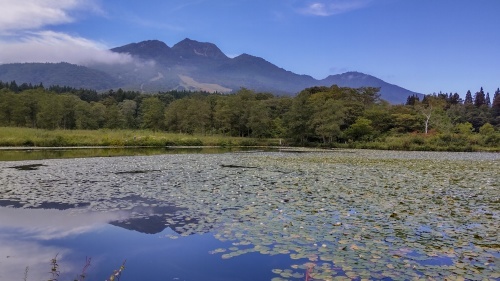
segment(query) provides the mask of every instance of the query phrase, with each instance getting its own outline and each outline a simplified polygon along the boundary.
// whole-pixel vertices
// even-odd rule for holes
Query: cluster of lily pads
[[[276,280],[445,280],[499,280],[498,264],[500,241],[499,217],[500,195],[499,154],[477,153],[447,153],[341,150],[304,153],[277,152],[167,155],[144,157],[126,157],[24,161],[24,165],[44,165],[30,171],[11,169],[13,162],[0,162],[0,199],[21,202],[25,208],[38,206],[45,201],[83,206],[74,211],[109,211],[131,209],[139,205],[167,205],[178,206],[176,213],[166,214],[165,225],[178,225],[174,230],[181,236],[210,232],[219,240],[232,242],[232,247],[211,252],[225,259],[253,252],[265,255],[289,255],[290,268],[275,268]],[[152,214],[132,213],[136,217],[144,217]]]

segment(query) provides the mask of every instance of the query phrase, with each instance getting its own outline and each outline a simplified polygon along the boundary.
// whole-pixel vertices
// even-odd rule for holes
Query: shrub
[[[183,146],[203,146],[203,142],[200,139],[196,138],[183,138],[178,141],[178,145]]]

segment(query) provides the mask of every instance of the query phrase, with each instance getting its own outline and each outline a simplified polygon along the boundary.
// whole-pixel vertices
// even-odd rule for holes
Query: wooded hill
[[[91,90],[54,86],[46,89],[41,85],[6,83],[0,82],[0,126],[11,126],[50,129],[79,129],[92,130],[104,128],[115,129],[147,129],[189,134],[220,135],[259,138],[283,138],[294,144],[306,145],[315,143],[330,146],[334,146],[339,143],[384,141],[388,137],[414,136],[411,141],[426,142],[421,138],[430,137],[444,145],[453,144],[453,150],[462,150],[465,146],[476,143],[487,146],[498,146],[500,142],[500,90],[496,91],[492,102],[482,89],[473,95],[468,93],[465,102],[456,94],[441,93],[427,96],[422,100],[415,96],[409,96],[405,105],[392,105],[380,99],[378,89],[369,87],[351,88],[334,86],[306,88],[295,97],[282,97],[267,93],[259,93],[245,89],[228,95],[199,92],[175,91],[144,94],[134,91],[117,90],[101,94]]]

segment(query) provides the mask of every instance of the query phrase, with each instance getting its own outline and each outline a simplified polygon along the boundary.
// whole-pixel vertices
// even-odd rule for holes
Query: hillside
[[[114,77],[104,72],[86,67],[65,63],[17,63],[13,64],[6,64],[0,65],[0,81],[15,81],[19,84],[24,83],[38,84],[42,83],[47,86],[54,85],[62,85],[77,88],[83,88],[99,90],[108,90],[120,86],[121,82]]]

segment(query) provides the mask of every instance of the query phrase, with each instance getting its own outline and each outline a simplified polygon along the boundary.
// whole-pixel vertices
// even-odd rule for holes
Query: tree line
[[[498,135],[500,127],[500,89],[496,90],[492,102],[482,88],[473,96],[469,90],[463,101],[457,93],[442,93],[427,95],[421,99],[417,96],[409,96],[405,105],[393,105],[380,99],[379,89],[370,87],[354,88],[333,86],[307,88],[294,97],[278,96],[268,93],[261,93],[242,88],[233,94],[223,94],[203,92],[173,91],[146,94],[135,91],[113,90],[101,93],[91,90],[59,86],[46,87],[42,85],[18,84],[14,82],[0,82],[0,126],[12,126],[51,129],[72,129],[92,130],[105,128],[112,129],[146,129],[191,134],[220,134],[230,136],[261,138],[285,138],[297,144],[316,143],[331,144],[341,142],[358,141],[369,142],[385,136],[395,136],[405,134],[471,134],[478,133]],[[494,137],[491,142],[499,141]]]

